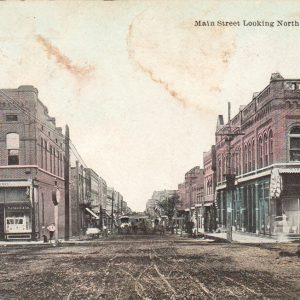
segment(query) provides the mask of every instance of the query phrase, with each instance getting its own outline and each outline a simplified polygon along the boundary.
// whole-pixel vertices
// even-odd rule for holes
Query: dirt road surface
[[[166,237],[138,238],[130,237],[78,245],[67,245],[56,247],[49,245],[18,247],[0,247],[0,299],[155,299],[300,299],[300,259],[297,253],[299,245],[295,244],[266,244],[262,245],[220,244],[189,239]]]

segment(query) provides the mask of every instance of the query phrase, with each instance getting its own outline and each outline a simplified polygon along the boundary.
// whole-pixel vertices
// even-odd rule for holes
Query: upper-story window
[[[18,116],[14,114],[8,114],[10,115],[6,115],[6,121],[9,122],[18,121]]]
[[[247,153],[248,155],[247,150],[247,145],[244,145],[244,151],[243,156],[244,166],[243,166],[244,168],[243,173],[247,173],[248,170],[247,165]]]
[[[221,180],[222,167],[221,162],[221,158],[218,162],[218,182],[222,181]]]
[[[290,161],[300,161],[300,126],[295,126],[290,130],[289,137],[289,144],[290,158],[289,156]]]
[[[252,147],[250,142],[248,145],[248,171],[251,171],[252,169]]]
[[[252,144],[252,169],[254,170],[256,166],[255,165],[255,143],[253,139]]]
[[[8,165],[18,165],[19,163],[19,134],[15,133],[8,133],[6,136],[6,147],[8,151]]]
[[[263,144],[262,137],[259,137],[258,146],[258,168],[262,168],[263,166]]]
[[[269,132],[269,161],[271,165],[273,162],[273,133],[271,129]]]
[[[268,156],[269,152],[268,151],[268,137],[266,133],[264,135],[264,165],[267,166],[269,165],[269,161]]]

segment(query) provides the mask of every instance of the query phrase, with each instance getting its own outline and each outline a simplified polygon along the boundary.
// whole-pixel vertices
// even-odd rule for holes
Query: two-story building
[[[234,230],[238,230],[270,235],[278,232],[299,233],[300,158],[300,79],[284,79],[278,72],[271,75],[270,83],[261,92],[253,94],[253,98],[249,104],[241,108],[238,114],[225,125],[223,119],[219,117],[216,139],[217,183],[218,218],[219,226],[226,226],[230,221]],[[228,173],[234,175],[231,190],[226,189],[226,177]],[[226,135],[229,131],[236,134],[230,136]]]

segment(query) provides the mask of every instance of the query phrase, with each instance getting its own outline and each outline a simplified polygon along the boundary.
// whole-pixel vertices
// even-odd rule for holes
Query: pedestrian
[[[55,225],[56,224],[52,223],[47,227],[47,229],[49,232],[49,241],[51,244],[54,235],[55,229],[56,231]]]

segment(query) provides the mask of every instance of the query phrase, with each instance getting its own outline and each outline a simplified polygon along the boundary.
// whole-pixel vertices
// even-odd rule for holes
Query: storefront
[[[31,181],[16,181],[12,182],[4,181],[0,183],[0,240],[32,239],[33,219],[34,213],[32,203],[32,185]]]

